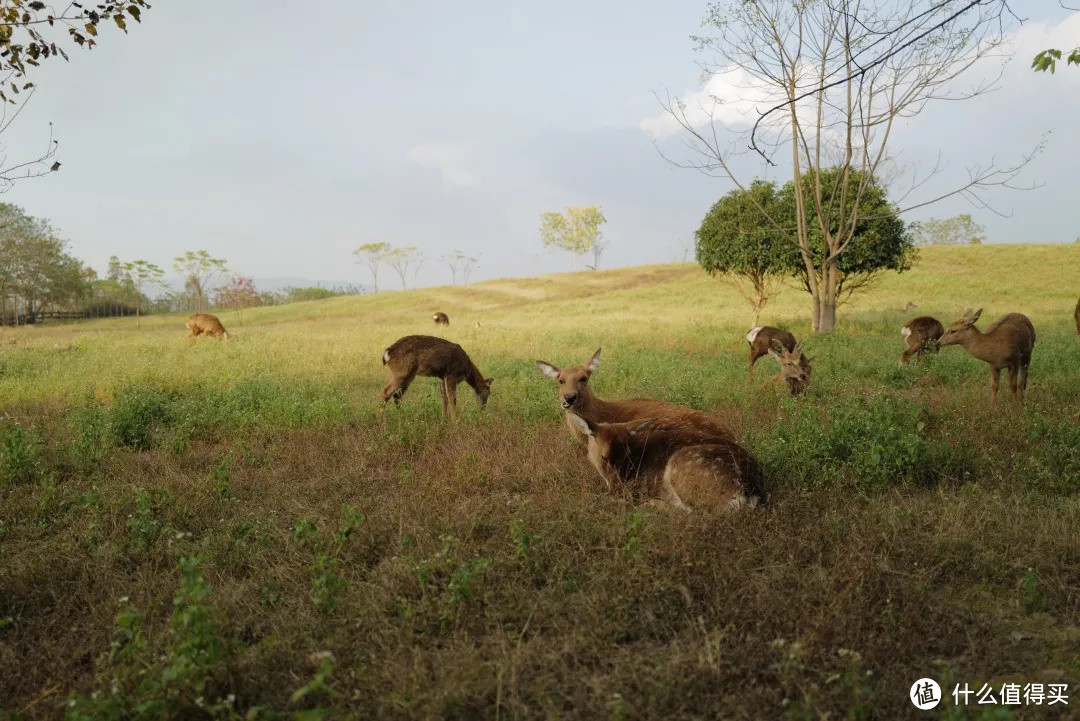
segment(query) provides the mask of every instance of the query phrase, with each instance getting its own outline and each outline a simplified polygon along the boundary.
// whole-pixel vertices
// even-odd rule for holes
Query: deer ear
[[[632,437],[636,436],[640,432],[646,430],[650,428],[658,422],[658,418],[652,418],[641,423],[633,428],[628,434]]]
[[[602,345],[592,356],[586,365],[586,369],[591,373],[595,371],[598,366],[600,356],[602,348]]]
[[[971,315],[970,320],[972,324],[978,320],[982,312],[982,308],[979,308]]]
[[[594,436],[594,426],[587,420],[573,413],[569,413],[568,415],[571,421],[581,432],[590,437]]]
[[[489,385],[493,382],[494,378],[487,378],[483,381],[488,385]]]
[[[535,362],[537,367],[546,377],[553,380],[557,380],[560,372],[560,369],[548,363],[539,360]]]

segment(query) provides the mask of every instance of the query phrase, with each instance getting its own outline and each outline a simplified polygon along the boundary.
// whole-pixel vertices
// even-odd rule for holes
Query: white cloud
[[[439,170],[445,184],[464,187],[477,185],[480,181],[466,168],[466,152],[465,148],[453,145],[438,144],[415,146],[408,151],[407,158],[413,163],[422,167],[433,168]]]

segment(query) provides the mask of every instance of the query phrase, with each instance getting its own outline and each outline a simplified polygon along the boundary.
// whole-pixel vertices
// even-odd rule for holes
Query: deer
[[[801,343],[797,343],[792,349],[788,350],[777,341],[768,352],[780,365],[780,371],[770,378],[767,382],[778,382],[783,381],[788,387],[790,394],[794,396],[801,394],[809,384],[812,370],[812,358],[806,356],[803,352]]]
[[[898,367],[905,365],[913,355],[916,356],[916,363],[921,364],[926,353],[937,353],[939,346],[939,341],[944,331],[942,324],[934,318],[929,316],[919,316],[909,321],[902,327],[901,332],[905,347],[899,360]]]
[[[445,326],[449,326],[450,322],[448,317],[445,313],[441,312],[437,312],[433,314],[433,320],[436,325]]]
[[[735,431],[721,420],[703,412],[663,401],[640,398],[620,401],[605,401],[593,394],[588,382],[593,372],[597,369],[602,348],[598,349],[584,365],[561,369],[544,361],[536,361],[537,368],[548,378],[556,382],[561,406],[564,411],[565,422],[578,440],[586,443],[586,436],[570,418],[572,413],[593,422],[622,422],[638,419],[655,417],[664,421],[665,425],[687,429],[694,429],[713,437],[735,441]]]
[[[1078,300],[1074,313],[1074,317],[1078,334],[1080,334],[1080,300]]]
[[[916,308],[919,307],[918,304],[912,301],[909,301],[904,308],[892,308],[891,310],[901,313],[907,313]]]
[[[755,507],[766,500],[761,466],[751,454],[735,441],[714,437],[698,431],[668,427],[655,418],[618,423],[599,423],[570,412],[568,417],[578,430],[588,438],[588,458],[610,491],[626,487],[686,512],[694,508],[716,511],[737,509],[743,506]]]
[[[441,379],[440,390],[443,414],[447,415],[448,407],[453,418],[457,419],[456,396],[457,385],[463,381],[472,387],[477,397],[480,409],[484,408],[489,397],[493,378],[485,378],[461,346],[441,338],[422,335],[411,335],[400,338],[383,352],[382,361],[390,373],[390,381],[382,390],[383,408],[392,397],[396,407],[416,375]]]
[[[749,364],[749,375],[753,378],[755,364],[759,359],[767,354],[778,344],[788,351],[794,350],[796,343],[795,337],[789,332],[779,328],[767,326],[759,326],[751,329],[746,337],[750,347]]]
[[[215,338],[228,340],[229,336],[218,317],[214,315],[203,313],[197,313],[190,316],[186,322],[186,326],[189,331],[189,340],[193,342],[201,334],[206,334]]]
[[[1008,313],[989,326],[985,333],[980,332],[974,325],[981,315],[982,308],[973,311],[969,309],[946,329],[938,342],[941,347],[960,345],[973,356],[988,363],[991,374],[991,407],[996,408],[1001,369],[1008,369],[1013,400],[1022,406],[1027,383],[1028,371],[1036,338],[1035,330],[1029,318],[1021,313]]]

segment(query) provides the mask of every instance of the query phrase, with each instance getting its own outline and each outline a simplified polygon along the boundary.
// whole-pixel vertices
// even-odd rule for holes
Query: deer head
[[[589,378],[598,366],[599,358],[602,348],[598,348],[588,362],[580,366],[562,369],[543,361],[536,361],[537,367],[544,375],[557,383],[560,402],[563,409],[568,410],[580,405],[590,392],[587,386]]]
[[[972,334],[978,332],[974,329],[974,325],[981,315],[982,309],[980,308],[976,310],[967,309],[962,316],[947,327],[938,341],[939,346],[947,346],[957,344],[963,344]]]
[[[810,363],[813,359],[804,355],[801,342],[794,347],[792,351],[787,351],[780,343],[774,343],[768,353],[780,363],[780,372],[777,376],[786,382],[794,395],[801,392],[809,382],[812,368]]]
[[[475,388],[475,392],[478,399],[479,407],[484,408],[485,406],[490,394],[491,385],[494,379],[492,378],[482,378],[477,384]]]
[[[576,427],[587,436],[589,460],[600,474],[609,490],[621,481],[620,470],[626,471],[633,463],[633,459],[629,458],[629,441],[642,432],[654,426],[659,419],[637,420],[626,423],[595,423],[570,412],[569,417]]]

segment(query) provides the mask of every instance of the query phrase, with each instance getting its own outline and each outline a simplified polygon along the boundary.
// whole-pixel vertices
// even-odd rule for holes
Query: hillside
[[[1071,317],[1080,289],[1080,246],[926,248],[915,271],[890,277],[843,309],[836,333],[810,336],[805,294],[787,288],[761,319],[792,328],[814,358],[811,387],[795,399],[767,381],[776,361],[762,358],[754,381],[747,377],[748,306],[731,287],[689,265],[648,266],[331,299],[221,314],[234,339],[187,341],[181,315],[0,329],[0,711],[47,719],[613,718],[909,718],[911,682],[929,676],[942,684],[942,719],[988,719],[976,704],[956,706],[954,684],[1062,683],[1075,702],[1080,660],[1080,345]],[[701,409],[727,420],[764,469],[769,504],[728,514],[682,513],[643,504],[632,488],[609,493],[562,421],[554,383],[537,372],[537,358],[565,367],[583,362],[602,344],[601,364],[588,383],[601,398],[652,397]],[[958,347],[945,348],[922,364],[897,367],[908,301],[947,323],[971,305],[984,307],[982,327],[1006,311],[1028,313],[1038,332],[1025,408],[1012,407],[1005,380],[999,409],[990,411],[988,367]],[[462,384],[457,422],[442,418],[436,381],[418,377],[398,407],[380,413],[384,347],[408,333],[437,333],[460,343],[494,385],[485,409]],[[1015,718],[1068,718],[1073,706],[1050,709],[1016,709]],[[450,314],[449,329],[430,322],[436,309]]]

